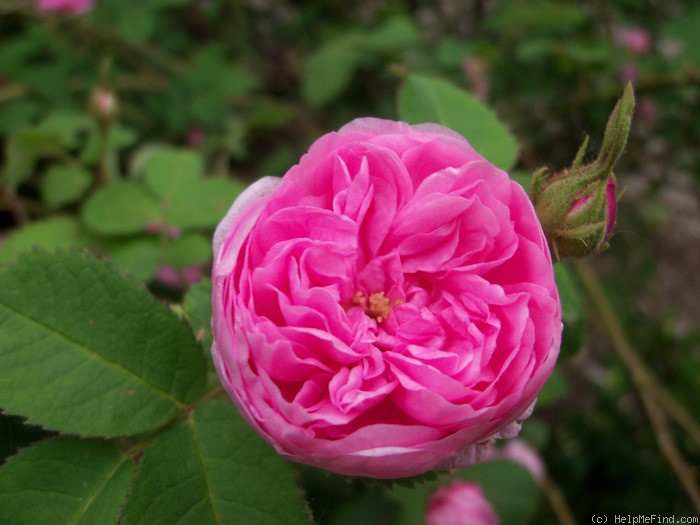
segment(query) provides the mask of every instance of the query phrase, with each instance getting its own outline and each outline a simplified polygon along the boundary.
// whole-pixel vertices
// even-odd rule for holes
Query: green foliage
[[[42,200],[48,205],[54,207],[58,207],[76,202],[83,196],[90,186],[92,179],[90,172],[80,166],[70,165],[56,165],[48,169],[42,181]]]
[[[18,525],[34,525],[42,523],[67,523],[85,525],[115,523],[127,491],[129,482],[134,470],[134,465],[113,443],[95,439],[81,439],[73,437],[58,437],[43,441],[28,448],[10,459],[0,471],[0,502],[5,518],[11,517],[11,523]]]
[[[60,137],[53,133],[35,129],[24,129],[12,133],[8,138],[5,144],[5,165],[0,182],[14,191],[30,177],[38,159],[42,157],[59,156],[62,151]]]
[[[445,81],[439,79],[416,75],[411,75],[405,81],[398,95],[399,112],[401,119],[414,124],[433,122],[441,124],[463,135],[481,155],[497,166],[506,169],[511,168],[517,158],[518,148],[516,140],[490,109],[476,98]]]
[[[529,473],[525,468],[510,461],[494,460],[473,465],[458,472],[454,479],[477,482],[482,489],[486,497],[493,505],[503,525],[519,525],[527,522],[535,515],[540,497],[540,490]],[[431,494],[439,487],[454,482],[443,479],[443,480],[426,483],[413,489],[395,486],[390,496],[401,504],[397,523],[401,525],[420,525],[424,523],[423,518],[427,502]]]
[[[241,523],[304,524],[310,521],[292,478],[291,466],[280,457],[243,421],[228,401],[208,401],[198,406],[189,419],[160,435],[146,451],[133,482],[133,495],[126,504],[122,523],[127,524],[236,524]]]
[[[116,181],[94,193],[86,202],[82,212],[82,222],[95,234],[106,236],[115,236],[133,234],[144,231],[149,223],[157,224],[161,214],[157,201],[139,184],[132,181]]]
[[[308,57],[307,66],[302,85],[302,96],[305,102],[313,107],[322,107],[337,98],[350,84],[356,71],[361,65],[373,60],[391,56],[401,51],[417,46],[420,42],[420,34],[411,20],[405,17],[392,17],[376,28],[350,31],[331,39]]]
[[[103,440],[63,436],[40,441],[10,458],[0,470],[0,507],[17,524],[60,523],[229,523],[256,522],[290,524],[309,523],[309,516],[295,484],[290,465],[276,453],[240,418],[230,401],[198,400],[204,391],[205,369],[200,349],[187,325],[138,285],[120,275],[114,268],[87,255],[61,251],[51,254],[34,250],[0,271],[0,327],[9,334],[0,343],[0,403],[8,413],[17,412],[42,425],[83,436],[134,436],[127,440]],[[206,308],[191,297],[187,302],[195,316],[204,316]],[[146,449],[135,468],[134,451]],[[118,448],[129,443],[134,447],[130,453]]]
[[[700,363],[696,294],[688,280],[697,265],[694,196],[698,189],[700,127],[693,117],[698,98],[698,2],[559,2],[552,0],[505,0],[498,2],[194,2],[187,0],[98,0],[92,10],[79,16],[41,15],[30,2],[5,2],[0,12],[0,426],[0,523],[309,523],[305,503],[319,525],[386,524],[421,523],[426,500],[434,489],[451,481],[450,475],[371,484],[297,466],[292,470],[243,423],[222,392],[210,359],[211,281],[208,276],[213,228],[249,181],[266,174],[282,175],[319,135],[362,115],[444,124],[464,135],[476,149],[528,190],[532,172],[546,164],[556,171],[569,164],[583,134],[597,135],[628,76],[640,93],[631,138],[616,174],[623,194],[613,246],[596,263],[633,346],[665,388],[697,419]],[[555,265],[565,327],[559,361],[521,435],[537,447],[578,522],[589,522],[591,514],[692,515],[692,508],[660,451],[628,374],[600,329],[598,312],[588,310],[573,266]],[[504,523],[556,524],[557,518],[526,471],[510,462],[492,461],[450,474],[479,481]],[[622,28],[642,29],[651,38],[648,50],[631,49],[617,33]],[[698,464],[697,445],[676,425],[671,431],[689,464]],[[114,95],[117,109],[106,118],[91,98],[98,87]],[[55,248],[90,250],[96,257]]]
[[[35,222],[12,233],[4,243],[0,252],[0,264],[6,263],[14,259],[21,253],[27,251],[36,246],[46,249],[52,249],[60,247],[87,248],[91,243],[88,236],[83,233],[77,220],[71,217],[58,215],[51,218]]]
[[[70,252],[47,253],[34,250],[0,271],[0,323],[7,332],[0,343],[0,403],[6,412],[28,416],[30,421],[64,432],[95,436],[115,436],[133,434],[156,428],[173,418],[182,405],[193,401],[202,391],[205,379],[202,355],[189,329],[166,308],[155,301],[146,291],[122,276],[115,270],[89,256]]]

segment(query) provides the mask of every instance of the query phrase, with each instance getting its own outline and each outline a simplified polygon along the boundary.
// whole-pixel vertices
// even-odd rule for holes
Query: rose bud
[[[110,90],[103,88],[97,88],[92,91],[88,104],[89,110],[100,124],[108,124],[116,120],[119,110],[119,105],[116,95]]]
[[[550,173],[545,167],[534,174],[531,191],[532,199],[545,232],[555,261],[569,257],[579,258],[593,254],[597,254],[606,249],[615,224],[617,207],[616,180],[612,170],[624,149],[629,132],[634,104],[632,85],[628,83],[623,96],[614,109],[608,121],[602,147],[597,159],[587,165],[580,164],[588,142],[586,138],[571,167],[558,173]]]
[[[306,155],[280,179],[266,176],[241,193],[214,234],[212,356],[221,382],[244,418],[281,454],[291,460],[343,474],[383,478],[409,477],[434,469],[451,469],[475,462],[494,438],[514,438],[555,364],[561,340],[561,309],[546,239],[529,197],[507,174],[482,158],[461,135],[435,124],[416,125],[376,119],[359,119],[317,140]]]
[[[458,481],[449,486],[442,487],[435,491],[428,500],[425,516],[425,525],[499,525],[500,521],[490,503],[485,497],[479,485],[472,482]]]

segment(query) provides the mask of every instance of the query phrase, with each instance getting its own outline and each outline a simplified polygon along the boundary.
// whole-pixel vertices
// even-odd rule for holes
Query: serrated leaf
[[[75,202],[82,197],[91,184],[92,178],[91,174],[86,170],[80,166],[74,165],[56,165],[48,169],[42,180],[41,188],[42,200],[50,206],[57,207]]]
[[[415,75],[409,75],[400,90],[398,98],[400,118],[408,123],[415,124],[431,122],[443,125],[463,135],[478,153],[495,165],[506,170],[512,167],[518,156],[518,144],[506,126],[499,121],[495,113],[475,97],[447,82],[437,78]]]
[[[116,181],[92,194],[85,204],[82,210],[82,220],[91,231],[103,235],[125,235],[143,232],[149,223],[162,223],[162,214],[157,202],[142,186],[132,181]]]
[[[214,400],[203,403],[196,409],[189,420],[160,435],[146,451],[132,485],[132,495],[124,509],[122,525],[188,525],[259,523],[288,525],[309,523],[309,518],[292,477],[291,467],[244,422],[230,401]]]
[[[23,252],[28,251],[33,247],[38,247],[49,250],[61,247],[85,248],[89,246],[90,242],[89,236],[82,232],[77,221],[71,217],[61,216],[57,216],[47,219],[33,222],[14,231],[0,247],[0,264],[9,262]]]
[[[40,442],[22,451],[10,459],[0,470],[0,507],[6,523],[17,525],[58,524],[89,525],[115,523],[134,468],[133,463],[121,453],[113,443],[99,440],[89,440],[72,437],[57,437]]]
[[[177,191],[173,194],[165,213],[166,223],[183,229],[194,228],[214,228],[221,220],[235,198],[245,189],[246,185],[239,181],[217,178],[191,180],[178,186]]]
[[[20,256],[17,260],[0,271],[0,404],[7,413],[27,416],[29,422],[64,432],[91,436],[117,436],[135,434],[161,426],[173,418],[182,406],[193,401],[201,394],[206,380],[204,359],[189,327],[139,285],[126,278],[113,267],[87,254],[60,251],[52,254],[37,250]]]

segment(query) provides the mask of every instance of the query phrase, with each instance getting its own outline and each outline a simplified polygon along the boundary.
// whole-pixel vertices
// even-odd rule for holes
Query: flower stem
[[[560,525],[576,525],[576,521],[570,508],[560,488],[552,479],[545,475],[539,482],[540,486],[546,497]]]
[[[575,261],[575,267],[601,323],[609,338],[616,353],[628,372],[638,393],[654,431],[660,449],[686,492],[696,511],[700,514],[700,489],[697,484],[693,470],[685,461],[675,442],[669,425],[668,416],[673,417],[694,440],[698,439],[698,425],[680,404],[679,405],[653,376],[645,364],[637,354],[631,344],[617,315],[608,299],[598,278],[588,264],[582,261]]]

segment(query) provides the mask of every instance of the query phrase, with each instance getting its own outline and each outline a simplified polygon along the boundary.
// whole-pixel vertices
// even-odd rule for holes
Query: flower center
[[[368,301],[361,291],[358,291],[354,299],[355,303],[363,307],[368,315],[380,323],[388,317],[391,311],[391,307],[403,303],[402,299],[398,299],[391,303],[388,297],[385,296],[385,292],[382,291],[371,294]]]

